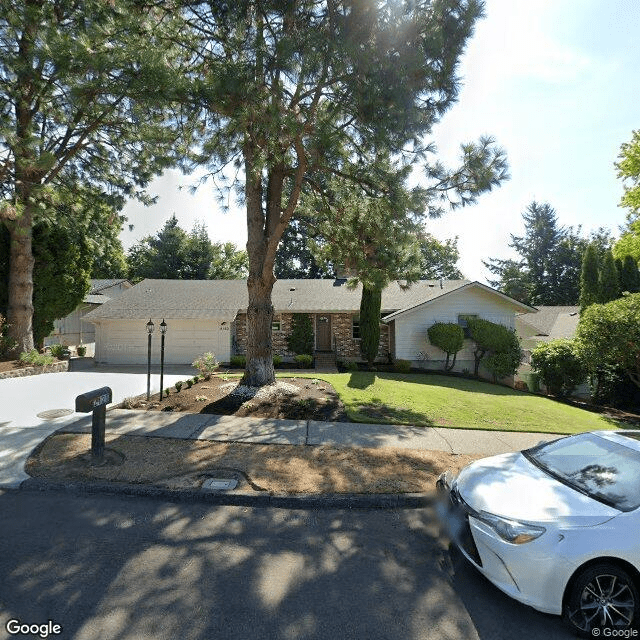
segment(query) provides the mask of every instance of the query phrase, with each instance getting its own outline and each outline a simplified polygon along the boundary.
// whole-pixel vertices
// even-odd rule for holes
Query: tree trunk
[[[243,379],[243,384],[256,387],[267,385],[275,382],[275,374],[273,365],[272,344],[272,325],[274,310],[271,301],[271,295],[273,283],[248,279],[249,302],[247,312],[247,350],[246,369]]]
[[[28,204],[22,210],[17,213],[15,219],[5,222],[10,235],[10,246],[7,319],[8,325],[8,336],[16,341],[17,345],[9,354],[17,358],[23,352],[34,349],[32,321],[33,317],[33,272],[34,260],[32,252],[32,212]]]
[[[259,387],[275,382],[272,351],[272,324],[274,311],[271,299],[272,290],[276,279],[273,273],[273,259],[269,260],[268,248],[270,239],[266,228],[262,197],[262,172],[255,161],[255,149],[248,144],[245,148],[247,227],[248,232],[247,251],[249,258],[249,276],[247,282],[248,291],[246,368],[242,383],[249,386]]]

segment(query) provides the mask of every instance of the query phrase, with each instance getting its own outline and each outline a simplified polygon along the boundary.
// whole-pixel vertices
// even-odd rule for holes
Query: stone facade
[[[359,340],[353,338],[353,320],[358,314],[342,313],[325,313],[320,315],[331,317],[332,344],[338,359],[348,361],[361,360]],[[280,322],[280,329],[272,331],[273,353],[281,356],[285,359],[292,359],[294,354],[288,350],[286,338],[291,329],[294,314],[288,313],[275,313],[274,318],[274,323]],[[239,313],[236,317],[234,324],[233,354],[245,354],[247,341],[247,314]],[[389,352],[389,326],[381,323],[381,334],[378,355],[378,359],[387,361]],[[316,314],[308,314],[311,316],[315,334]]]

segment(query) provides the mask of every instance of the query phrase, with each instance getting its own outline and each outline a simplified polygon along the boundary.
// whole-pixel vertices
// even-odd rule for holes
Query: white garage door
[[[165,364],[189,364],[199,356],[206,352],[213,352],[219,362],[229,362],[231,346],[230,322],[219,320],[176,320],[166,319],[167,331],[165,338]],[[146,322],[138,320],[103,321],[96,329],[96,361],[111,364],[147,364],[148,336],[146,330]],[[152,364],[160,363],[160,337],[159,324],[161,320],[154,320],[155,329],[152,335]]]

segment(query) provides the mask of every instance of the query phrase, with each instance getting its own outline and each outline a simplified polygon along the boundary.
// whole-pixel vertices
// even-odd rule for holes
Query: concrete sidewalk
[[[457,454],[491,455],[518,450],[558,437],[548,434],[466,430],[389,425],[253,418],[218,415],[152,412],[115,409],[107,413],[107,433],[111,434],[161,438],[278,445],[328,445],[336,447],[391,447],[441,451]],[[276,494],[243,489],[225,490],[211,490],[198,486],[176,489],[144,484],[113,484],[103,481],[53,481],[46,479],[34,478],[15,484],[25,490],[49,490],[88,493],[117,493],[134,497],[153,497],[181,501],[203,501],[215,504],[230,504],[255,507],[316,508],[420,508],[430,505],[433,497],[430,493],[354,494]],[[87,416],[61,426],[58,433],[91,433],[91,418]]]
[[[383,447],[444,451],[455,454],[478,454],[487,456],[514,451],[533,446],[541,442],[556,439],[558,435],[538,433],[508,432],[394,425],[293,420],[228,416],[224,415],[171,413],[114,409],[107,414],[107,433],[123,435],[262,444],[321,445],[376,448]],[[62,426],[58,431],[69,433],[91,433],[91,417],[88,416]]]

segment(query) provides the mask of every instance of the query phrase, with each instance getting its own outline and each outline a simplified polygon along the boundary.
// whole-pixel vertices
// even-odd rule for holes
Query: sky
[[[481,197],[477,204],[445,214],[441,219],[426,221],[426,230],[441,240],[458,236],[459,267],[466,278],[486,282],[491,276],[481,262],[486,259],[515,257],[509,246],[510,234],[523,234],[522,214],[532,201],[551,204],[562,226],[581,226],[585,235],[603,225],[617,235],[627,213],[618,205],[624,189],[614,167],[622,143],[630,140],[634,129],[640,129],[640,2],[636,0],[486,0],[485,18],[479,21],[458,68],[462,83],[458,101],[444,116],[431,137],[438,149],[437,159],[456,167],[462,143],[490,134],[507,153],[511,178],[499,188]],[[126,250],[146,235],[156,233],[173,213],[187,232],[198,222],[204,222],[213,242],[233,242],[243,249],[247,238],[245,213],[231,199],[229,212],[223,212],[211,183],[202,184],[193,195],[188,188],[198,178],[170,170],[150,184],[149,193],[159,196],[156,204],[148,208],[134,201],[127,204],[123,212],[133,230],[126,225],[120,237]]]

